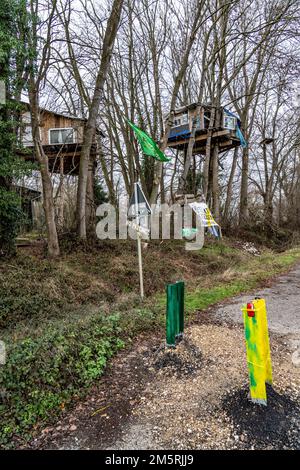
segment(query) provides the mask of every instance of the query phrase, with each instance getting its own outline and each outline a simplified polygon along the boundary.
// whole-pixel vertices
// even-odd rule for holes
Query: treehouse
[[[193,154],[205,154],[209,127],[211,116],[212,106],[208,105],[201,105],[200,112],[197,113],[197,104],[195,103],[175,110],[174,121],[168,139],[168,147],[180,150],[186,150],[188,145],[194,122],[196,126],[195,142],[193,149]],[[214,147],[218,142],[219,148],[219,153],[224,152],[240,145],[247,145],[240,130],[240,122],[238,118],[224,108],[218,108],[216,115],[218,112],[217,119],[219,125],[214,124],[212,131],[212,135],[211,146]]]
[[[40,123],[39,127],[41,142],[49,163],[49,170],[53,173],[59,173],[65,175],[78,175],[81,149],[83,140],[83,132],[86,121],[85,119],[55,112],[44,109],[40,109]],[[27,161],[37,162],[34,150],[34,144],[32,134],[31,121],[29,105],[24,102],[24,110],[21,116],[20,136],[19,137],[23,148],[17,153]],[[92,165],[97,154],[97,147],[96,140],[94,137],[90,155]],[[98,130],[96,131],[102,136],[102,132]]]

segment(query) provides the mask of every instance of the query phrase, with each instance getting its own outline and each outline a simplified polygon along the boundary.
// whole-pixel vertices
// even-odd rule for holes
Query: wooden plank
[[[222,130],[214,132],[212,136],[212,140],[213,139],[226,136],[231,136],[231,134],[230,130],[225,129],[227,130]],[[168,146],[171,147],[175,147],[186,144],[187,143],[189,139],[188,138],[186,139],[179,140],[172,142],[168,142]],[[207,132],[203,133],[205,134],[196,135],[195,142],[208,140],[207,139]]]
[[[224,145],[220,146],[219,151],[219,153],[222,153],[229,150],[234,148],[240,145],[239,143],[234,141],[230,141],[230,143],[224,143]],[[205,147],[201,147],[199,148],[194,148],[193,154],[198,154],[205,155],[206,151]]]

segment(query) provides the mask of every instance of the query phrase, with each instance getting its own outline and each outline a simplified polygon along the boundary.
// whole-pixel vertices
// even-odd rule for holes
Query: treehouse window
[[[200,116],[198,116],[194,118],[193,121],[193,125],[196,125],[196,129],[201,129],[201,121]]]
[[[59,129],[50,129],[49,132],[49,143],[52,144],[65,144],[74,143],[74,129],[72,128],[61,128]]]
[[[210,119],[210,115],[211,115],[210,111],[205,111],[204,114],[204,129],[208,129],[209,127]]]
[[[184,125],[188,124],[188,114],[183,114],[174,118],[174,123],[173,127]]]
[[[225,115],[224,116],[224,126],[222,126],[226,129],[235,130],[236,126],[236,118],[231,116]]]

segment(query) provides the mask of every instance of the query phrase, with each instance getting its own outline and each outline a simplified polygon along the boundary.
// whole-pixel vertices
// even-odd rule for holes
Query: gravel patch
[[[145,355],[145,358],[148,362],[149,367],[154,368],[157,372],[165,374],[172,377],[174,375],[178,377],[193,375],[202,367],[202,354],[199,348],[194,345],[190,340],[189,337],[184,337],[177,345],[176,348],[167,347],[164,342],[157,350],[155,348],[149,355],[148,351]]]
[[[138,436],[134,430],[146,429],[148,449],[298,449],[300,440],[300,399],[299,395],[300,385],[299,370],[293,366],[289,351],[280,337],[273,338],[271,343],[275,378],[274,388],[268,388],[268,407],[262,407],[249,401],[248,396],[249,390],[243,330],[237,326],[211,325],[193,325],[186,332],[188,349],[198,351],[199,363],[195,369],[194,357],[189,365],[184,342],[175,350],[169,351],[162,348],[157,356],[144,354],[143,361],[150,370],[157,370],[155,381],[150,383],[144,390],[140,406],[134,410],[121,438],[114,443],[113,449],[135,449]],[[176,368],[174,364],[179,365],[179,372]],[[149,448],[149,441],[153,442]]]
[[[251,448],[254,442],[258,447],[263,448],[300,449],[300,408],[299,391],[295,390],[287,390],[283,393],[279,393],[270,386],[267,386],[267,393],[268,401],[267,406],[263,406],[252,403],[248,398],[248,388],[240,390],[235,393],[224,397],[223,404],[224,410],[231,419],[237,430],[236,434],[237,440],[241,441],[241,436],[244,436],[242,448]]]

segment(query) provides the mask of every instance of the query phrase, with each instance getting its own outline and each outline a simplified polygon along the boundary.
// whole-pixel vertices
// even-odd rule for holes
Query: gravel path
[[[241,296],[210,310],[205,314],[200,312],[196,321],[186,331],[184,339],[175,350],[164,349],[163,338],[141,338],[130,352],[123,352],[114,360],[110,369],[84,402],[79,402],[53,427],[45,429],[31,444],[30,448],[63,449],[276,449],[300,449],[300,363],[299,358],[300,340],[300,266],[286,275],[280,276],[271,287],[257,291],[256,295],[266,298],[269,318],[274,384],[268,390],[268,406],[263,408],[248,401],[248,381],[243,328],[241,324],[241,305],[250,300],[252,296]]]

